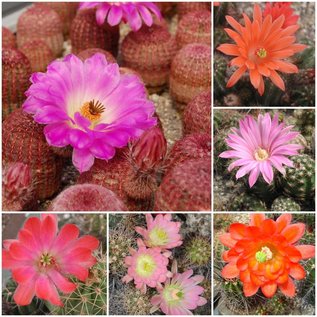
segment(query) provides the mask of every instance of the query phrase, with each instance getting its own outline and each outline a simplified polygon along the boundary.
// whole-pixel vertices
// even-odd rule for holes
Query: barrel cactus
[[[185,15],[191,12],[203,10],[211,10],[211,3],[209,2],[199,2],[193,1],[195,2],[178,2],[177,5],[177,10],[179,18],[179,19],[183,17]]]
[[[254,195],[244,194],[244,193],[235,197],[232,202],[230,208],[231,211],[266,211],[267,209],[265,203],[255,196]]]
[[[301,206],[295,201],[291,198],[283,196],[280,196],[274,200],[272,205],[271,208],[272,211],[284,211],[288,212],[297,211],[301,211]]]
[[[2,48],[13,48],[13,49],[17,48],[16,39],[13,33],[7,28],[2,26]]]

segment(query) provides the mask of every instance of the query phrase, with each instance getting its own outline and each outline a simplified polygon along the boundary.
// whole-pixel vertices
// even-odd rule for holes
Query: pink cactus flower
[[[200,296],[204,291],[204,288],[197,285],[203,281],[204,277],[199,275],[192,276],[193,274],[193,270],[189,270],[183,273],[177,273],[177,267],[176,270],[173,274],[172,278],[167,280],[163,286],[158,287],[159,294],[152,297],[151,302],[153,306],[150,312],[153,312],[160,308],[164,314],[169,315],[192,315],[191,309],[192,310],[196,309],[198,306],[202,306],[208,303],[206,299]]]
[[[32,84],[26,93],[27,98],[23,105],[23,111],[34,115],[34,120],[41,124],[45,124],[44,133],[49,144],[56,147],[64,147],[69,145],[73,146],[73,163],[80,172],[88,171],[93,164],[95,158],[109,160],[115,155],[115,148],[123,148],[130,141],[141,136],[143,132],[156,124],[156,120],[153,116],[154,112],[154,104],[147,99],[146,91],[144,85],[136,75],[121,75],[117,64],[108,62],[103,54],[98,53],[83,61],[71,54],[60,60],[54,61],[49,65],[46,73],[34,73],[31,77]]]
[[[97,8],[96,13],[96,20],[99,25],[101,25],[106,21],[109,25],[113,26],[117,25],[122,21],[129,24],[129,25],[133,31],[138,31],[141,27],[144,22],[147,26],[151,26],[153,23],[153,15],[155,15],[160,21],[162,17],[159,9],[154,3],[150,2],[82,2],[79,9]]]
[[[252,116],[248,115],[242,120],[240,120],[240,125],[239,129],[232,129],[233,133],[229,134],[226,143],[231,149],[220,154],[220,158],[234,159],[238,159],[229,165],[228,170],[231,171],[236,167],[240,167],[236,175],[237,180],[249,173],[249,186],[252,187],[256,182],[261,172],[265,181],[269,184],[274,180],[273,166],[281,173],[285,175],[285,171],[283,164],[293,168],[293,162],[285,156],[298,155],[298,150],[302,149],[302,146],[297,144],[289,144],[300,132],[291,131],[293,126],[287,126],[283,123],[279,124],[278,119],[278,114],[276,114],[272,121],[269,112],[264,115],[259,114],[257,122]]]
[[[54,305],[63,306],[58,293],[58,289],[64,293],[71,293],[76,289],[76,285],[67,279],[70,274],[82,281],[86,280],[88,276],[88,269],[96,263],[96,260],[92,253],[99,245],[99,241],[95,238],[88,235],[78,238],[79,234],[79,229],[74,224],[68,224],[64,225],[58,234],[58,224],[56,215],[42,214],[41,218],[33,217],[28,218],[24,224],[23,228],[19,231],[17,239],[7,240],[3,241],[4,247],[2,254],[2,265],[4,269],[10,269],[12,272],[12,277],[18,284],[14,294],[14,300],[16,304],[22,306],[30,304],[34,296],[48,301]]]
[[[167,267],[169,260],[170,252],[162,253],[160,248],[146,248],[146,247],[141,239],[137,239],[138,250],[130,249],[131,256],[127,256],[125,259],[125,263],[128,267],[127,275],[124,276],[122,280],[123,282],[127,283],[133,280],[136,288],[140,289],[142,293],[146,293],[147,286],[154,288],[161,284],[159,283],[164,283],[171,274],[168,270]]]
[[[170,249],[180,246],[183,243],[182,238],[179,232],[182,223],[173,221],[171,214],[162,215],[162,214],[157,215],[154,220],[151,214],[146,214],[146,218],[147,228],[136,227],[135,229],[139,234],[143,236],[145,245],[148,247],[157,247],[163,249],[163,250]]]

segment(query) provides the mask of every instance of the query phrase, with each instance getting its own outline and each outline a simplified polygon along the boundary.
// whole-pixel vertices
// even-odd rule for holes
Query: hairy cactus
[[[231,204],[230,209],[232,211],[266,211],[267,209],[265,203],[255,196],[254,195],[244,194],[244,193],[237,196],[235,197]]]
[[[208,45],[211,45],[211,13],[205,9],[201,11],[197,11],[191,12],[182,17],[178,25],[176,36],[176,41],[179,49],[188,44],[196,43],[200,43]]]
[[[211,47],[204,44],[188,44],[181,49],[174,58],[172,62],[170,78],[170,93],[172,97],[177,103],[186,104],[203,91],[210,90],[211,82]],[[183,107],[179,105],[180,110],[183,110]]]
[[[187,160],[192,159],[211,158],[211,138],[210,134],[201,134],[197,133],[195,134],[189,135],[180,140],[175,143],[168,156],[165,163],[166,169],[166,173],[172,169],[179,164]]]
[[[210,91],[205,91],[196,96],[191,102],[189,102],[184,111],[183,117],[184,129],[184,134],[201,133],[211,133],[211,95]]]
[[[128,316],[129,315],[150,315],[150,311],[152,307],[151,301],[151,297],[148,293],[146,294],[141,293],[141,291],[135,288],[131,287],[127,287],[126,289],[125,287],[124,293],[123,306]]]
[[[18,50],[14,49],[3,49],[2,52],[2,114],[3,120],[14,110],[20,107],[25,99],[26,98],[24,94],[28,88],[30,84],[29,79],[32,72],[30,63],[27,57],[23,53]]]
[[[16,43],[16,39],[13,33],[7,28],[2,26],[2,49],[8,48],[12,49],[16,49],[17,47]]]
[[[292,199],[288,197],[282,196],[280,196],[274,200],[272,205],[271,208],[272,211],[285,211],[289,212],[296,211],[301,211],[301,208],[299,204],[297,203]]]
[[[286,174],[280,178],[282,185],[284,193],[288,196],[294,197],[296,200],[303,201],[310,200],[314,198],[315,192],[315,164],[313,159],[309,155],[303,154],[292,157],[292,160],[294,164],[294,168],[286,167]]]
[[[100,48],[110,52],[116,57],[118,52],[119,30],[118,26],[111,27],[108,23],[105,23],[101,26],[98,25],[96,21],[96,9],[88,9],[86,10],[80,10],[75,17],[72,22],[70,30],[70,37],[72,45],[72,52],[75,54],[81,53],[80,52],[89,48]]]
[[[97,53],[100,53],[104,55],[105,56],[108,63],[117,63],[116,59],[115,59],[111,53],[102,49],[98,48],[91,48],[84,50],[77,54],[78,57],[83,61],[84,61],[92,56]]]
[[[185,15],[191,12],[205,10],[211,10],[211,3],[209,2],[198,2],[194,1],[196,2],[178,2],[177,5],[177,10],[179,18],[180,19]]]
[[[127,210],[124,204],[116,195],[116,194],[104,187],[98,185],[90,184],[83,184],[79,185],[74,185],[69,187],[63,191],[54,199],[49,207],[49,210],[56,211],[123,211]]]
[[[211,243],[209,238],[200,236],[195,236],[185,243],[185,260],[188,266],[188,267],[203,266],[209,266],[211,263]]]
[[[29,165],[34,185],[34,195],[35,199],[44,199],[50,197],[58,190],[60,183],[62,167],[62,160],[56,156],[46,141],[43,131],[43,125],[37,124],[30,115],[23,112],[22,109],[18,109],[9,115],[3,123],[2,138],[2,146],[3,160],[4,164],[11,162],[21,162]]]
[[[28,204],[32,201],[32,197],[34,188],[34,184],[32,184],[32,178],[31,171],[28,165],[20,162],[6,164],[8,165],[3,169],[2,186],[2,209],[6,211],[21,211],[27,208]]]
[[[169,75],[171,62],[176,52],[176,43],[174,39],[165,27],[154,25],[151,27],[143,26],[138,32],[130,32],[123,41],[122,46],[122,59],[124,65],[138,72],[142,77],[145,84],[150,87],[160,87],[167,83]]]
[[[31,40],[24,43],[24,44],[20,46],[20,51],[25,54],[25,55],[29,60],[31,65],[32,71],[33,72],[45,72],[47,67],[52,60],[54,60],[54,55],[52,51],[47,44],[47,43],[42,40]]]
[[[62,23],[63,33],[66,37],[69,33],[70,26],[72,21],[75,17],[78,6],[78,3],[74,2],[39,2],[39,4],[44,5],[54,10],[59,16]]]
[[[210,159],[204,158],[202,159],[188,160],[174,167],[170,172],[165,175],[161,184],[155,194],[155,201],[154,210],[161,211],[211,211],[211,163]]]
[[[36,5],[31,7],[23,13],[21,15],[18,20],[17,27],[17,41],[18,47],[20,47],[30,40],[41,40],[45,41],[55,56],[60,56],[62,52],[63,46],[63,42],[62,23],[57,13],[53,10],[46,6],[42,5]]]

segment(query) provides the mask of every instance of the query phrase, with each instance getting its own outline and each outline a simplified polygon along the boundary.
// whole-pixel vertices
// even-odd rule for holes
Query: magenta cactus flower
[[[193,270],[188,270],[183,273],[174,272],[172,278],[167,280],[164,285],[159,287],[158,290],[159,294],[152,297],[151,302],[153,306],[151,310],[153,312],[160,308],[165,315],[192,315],[191,310],[195,309],[199,306],[204,306],[207,302],[206,298],[199,296],[204,292],[204,288],[197,284],[201,283],[205,277],[198,275],[193,276]]]
[[[285,175],[285,169],[283,165],[293,167],[293,162],[286,156],[298,155],[298,150],[302,149],[302,146],[297,144],[290,144],[291,141],[298,136],[299,132],[291,131],[294,126],[287,126],[283,123],[279,124],[277,113],[271,121],[270,113],[263,115],[259,114],[257,122],[252,116],[248,115],[240,121],[239,129],[234,128],[232,133],[227,136],[226,143],[231,149],[219,154],[220,158],[237,159],[229,165],[228,170],[231,171],[236,167],[240,167],[236,175],[237,180],[249,173],[249,186],[252,187],[256,182],[261,173],[265,181],[269,184],[274,180],[273,166],[281,173]]]
[[[95,158],[109,160],[115,155],[115,148],[122,148],[130,141],[141,136],[143,132],[156,124],[156,120],[153,116],[154,112],[154,104],[147,99],[146,91],[144,85],[136,75],[121,75],[118,64],[108,63],[104,55],[98,53],[83,61],[71,54],[60,60],[52,62],[48,67],[46,73],[34,73],[31,77],[32,84],[26,93],[27,99],[23,105],[23,111],[34,115],[34,120],[41,124],[45,124],[44,133],[49,144],[56,147],[64,147],[69,145],[73,146],[73,163],[80,172],[88,171],[93,164]]]
[[[143,236],[145,245],[148,247],[157,247],[163,249],[163,250],[170,249],[180,246],[183,243],[182,238],[179,232],[182,223],[178,222],[172,221],[172,216],[169,214],[164,215],[160,214],[153,219],[152,214],[146,214],[146,218],[147,228],[136,227],[135,229],[139,234]]]
[[[122,21],[129,24],[129,25],[133,31],[137,31],[142,27],[143,22],[150,27],[153,23],[153,15],[155,15],[160,21],[162,17],[159,9],[154,3],[150,2],[86,2],[81,2],[80,9],[96,8],[96,20],[99,25],[101,25],[106,21],[109,25],[113,26],[117,25]]]
[[[154,288],[160,285],[160,283],[164,283],[171,274],[167,269],[169,252],[161,253],[161,248],[147,248],[141,239],[137,239],[138,250],[130,249],[131,256],[127,256],[125,259],[125,263],[128,267],[128,271],[126,275],[122,279],[123,282],[127,283],[133,280],[135,285],[137,289],[140,289],[142,293],[146,293],[147,286]]]

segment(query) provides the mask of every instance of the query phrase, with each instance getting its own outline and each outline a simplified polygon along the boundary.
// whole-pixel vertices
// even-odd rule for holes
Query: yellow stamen
[[[269,156],[268,152],[264,149],[260,148],[258,148],[255,152],[254,154],[255,158],[257,161],[261,161],[266,160]]]
[[[49,265],[53,264],[54,260],[53,256],[48,253],[43,253],[41,257],[39,262],[40,266],[45,267],[49,266]]]
[[[261,58],[265,58],[267,56],[267,52],[266,49],[262,48],[258,49],[256,52],[257,56]]]
[[[262,247],[260,251],[257,252],[255,256],[257,261],[260,263],[263,263],[272,259],[273,258],[273,254],[271,250],[267,247],[265,246],[263,247]]]
[[[150,277],[156,268],[156,264],[154,259],[149,255],[141,255],[137,258],[136,269],[137,272],[140,276],[144,277]]]
[[[163,229],[159,227],[154,227],[149,234],[150,242],[152,246],[161,246],[167,243],[168,241],[168,236],[167,232]]]
[[[105,108],[101,103],[102,102],[91,100],[93,101],[85,102],[80,109],[80,112],[82,116],[83,116],[92,122],[99,120],[101,118],[101,114],[104,112]]]

